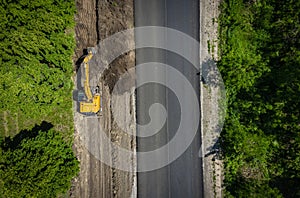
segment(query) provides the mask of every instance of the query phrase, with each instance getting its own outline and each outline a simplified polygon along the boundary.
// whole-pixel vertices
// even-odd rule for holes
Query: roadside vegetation
[[[300,1],[296,0],[283,1],[271,0],[224,0],[221,4],[221,14],[219,18],[220,30],[220,59],[218,65],[225,83],[227,93],[228,107],[225,125],[221,137],[221,145],[225,162],[225,183],[227,197],[300,197],[300,90],[300,25],[299,21],[300,11]]]
[[[65,192],[70,186],[70,180],[78,171],[78,162],[71,151],[73,128],[72,95],[73,83],[71,79],[73,73],[72,58],[75,46],[74,27],[75,2],[70,0],[65,1],[61,0],[24,0],[20,1],[8,0],[0,0],[0,7],[0,55],[0,141],[0,196],[11,197],[27,196],[34,197],[53,197],[57,193]],[[44,130],[45,122],[49,127]],[[24,194],[31,190],[28,195]]]

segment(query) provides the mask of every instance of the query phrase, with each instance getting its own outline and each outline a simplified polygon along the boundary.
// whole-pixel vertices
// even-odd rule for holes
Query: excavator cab
[[[92,92],[89,80],[89,62],[93,56],[96,52],[94,48],[87,48],[87,50],[88,54],[86,56],[83,61],[85,73],[84,89],[84,93],[79,91],[78,95],[78,99],[80,108],[79,107],[80,112],[86,115],[97,114],[101,109],[101,98],[98,85],[96,88],[95,88],[93,92]]]

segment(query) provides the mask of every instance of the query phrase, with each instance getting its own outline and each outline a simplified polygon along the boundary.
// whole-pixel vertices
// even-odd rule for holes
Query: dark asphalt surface
[[[139,198],[165,198],[170,197],[174,198],[191,197],[203,197],[202,170],[202,159],[197,156],[201,147],[200,127],[192,143],[186,151],[176,160],[167,166],[157,170],[138,173],[138,189],[137,193]],[[135,26],[163,26],[173,28],[183,32],[189,35],[199,41],[199,4],[198,0],[135,0]],[[151,121],[148,114],[149,108],[153,103],[159,103],[165,106],[167,111],[168,117],[166,123],[158,133],[150,137],[137,139],[137,143],[138,151],[146,151],[153,150],[160,147],[170,141],[176,132],[179,125],[181,109],[177,98],[172,91],[161,85],[152,83],[143,86],[137,89],[136,93],[137,101],[137,122],[140,124],[146,124]],[[183,58],[173,53],[158,49],[148,48],[146,49],[140,49],[136,50],[136,65],[147,62],[156,62],[165,63],[179,70],[192,84],[199,97],[199,77],[197,73],[199,69],[195,69],[190,63]],[[174,80],[167,72],[158,72],[154,74],[156,79],[167,81]],[[195,119],[194,113],[196,113],[194,104],[191,104],[189,117],[183,119]],[[147,74],[140,70],[137,74],[137,81],[141,80]],[[137,44],[141,39],[149,39],[143,37],[144,35],[135,34]],[[185,45],[179,40],[175,41],[171,38],[167,38],[167,42],[179,42],[180,45]],[[187,104],[191,101],[187,94],[185,97]],[[181,94],[185,95],[185,89],[183,86]],[[137,162],[138,166],[142,163],[138,157]],[[163,154],[168,159],[168,151]],[[192,52],[198,56],[199,52]],[[160,119],[159,115],[155,115],[157,119]],[[199,120],[194,120],[195,124]],[[153,32],[154,37],[156,32]]]

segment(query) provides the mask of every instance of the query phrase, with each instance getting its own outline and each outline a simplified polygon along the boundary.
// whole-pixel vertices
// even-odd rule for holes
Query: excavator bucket
[[[92,47],[88,47],[87,49],[88,55],[90,53],[94,54],[93,55],[97,53],[97,52],[96,48]]]

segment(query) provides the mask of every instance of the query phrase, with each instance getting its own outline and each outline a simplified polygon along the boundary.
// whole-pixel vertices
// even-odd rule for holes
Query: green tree
[[[60,133],[53,130],[52,128],[46,131],[24,131],[20,133],[12,139],[7,138],[2,143],[0,149],[0,193],[2,197],[56,197],[57,194],[66,192],[70,187],[70,181],[78,173],[79,167],[78,163],[69,144],[64,141]]]

